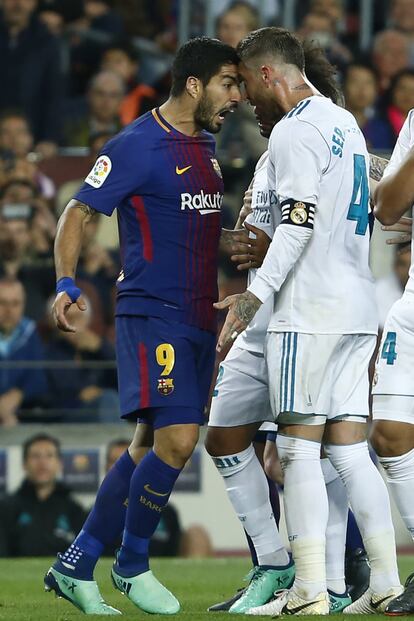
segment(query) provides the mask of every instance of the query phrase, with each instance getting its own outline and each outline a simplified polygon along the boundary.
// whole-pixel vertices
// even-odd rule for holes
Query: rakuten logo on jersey
[[[197,210],[203,215],[211,213],[215,213],[221,210],[223,195],[219,192],[212,194],[207,194],[201,189],[201,193],[193,195],[189,193],[181,193],[181,210]]]

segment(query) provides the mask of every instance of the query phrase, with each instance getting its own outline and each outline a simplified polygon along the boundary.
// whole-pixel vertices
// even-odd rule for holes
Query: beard
[[[211,133],[217,133],[220,131],[221,127],[220,123],[214,121],[215,114],[215,110],[214,105],[210,98],[206,93],[200,100],[194,113],[194,119],[197,126]]]

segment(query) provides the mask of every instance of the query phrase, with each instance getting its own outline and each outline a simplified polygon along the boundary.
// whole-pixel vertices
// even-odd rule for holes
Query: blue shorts
[[[157,428],[175,424],[193,423],[204,424],[204,410],[207,403],[215,361],[215,334],[182,323],[155,317],[131,316],[116,316],[116,347],[121,414],[122,418],[144,422],[152,425]]]

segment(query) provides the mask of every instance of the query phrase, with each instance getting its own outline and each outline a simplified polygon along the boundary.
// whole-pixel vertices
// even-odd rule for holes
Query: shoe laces
[[[251,573],[251,577],[250,581],[249,586],[261,580],[264,576],[266,572],[266,570],[260,567],[256,566],[257,567],[254,567],[250,573]]]
[[[406,590],[414,593],[414,572],[407,577],[407,578],[405,582],[405,588]]]

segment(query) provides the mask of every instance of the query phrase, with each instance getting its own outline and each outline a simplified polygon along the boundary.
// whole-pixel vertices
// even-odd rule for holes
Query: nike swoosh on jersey
[[[144,487],[145,490],[150,493],[157,496],[164,497],[168,495],[169,493],[170,492],[164,493],[162,493],[152,490],[149,484],[145,484]]]
[[[304,609],[305,609],[318,602],[313,601],[293,608],[288,608],[286,603],[281,612],[285,614],[292,615],[293,615]]]
[[[175,170],[177,175],[181,175],[187,171],[191,168],[192,168],[192,165],[190,165],[188,166],[183,168],[179,168],[177,165]]]

